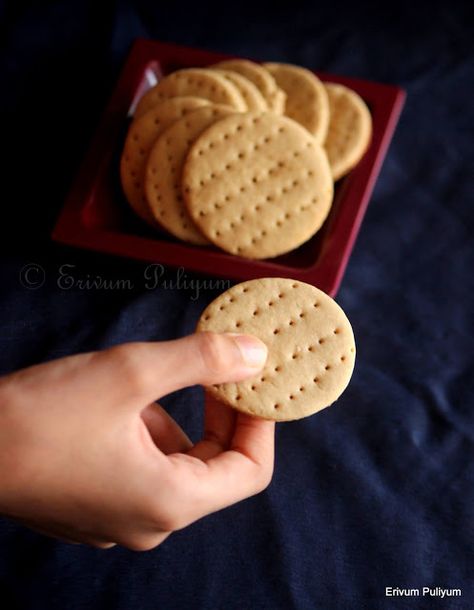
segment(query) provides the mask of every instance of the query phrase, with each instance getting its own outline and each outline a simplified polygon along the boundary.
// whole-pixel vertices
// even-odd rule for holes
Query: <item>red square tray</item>
[[[118,167],[120,155],[130,118],[130,111],[143,92],[153,84],[154,78],[183,67],[208,65],[227,58],[226,55],[147,40],[139,39],[134,44],[82,164],[70,191],[52,234],[54,240],[66,244],[150,262],[156,262],[205,274],[240,280],[271,276],[288,277],[308,282],[333,295],[337,292],[377,177],[404,103],[405,93],[399,87],[316,72],[321,79],[345,84],[359,93],[369,106],[373,121],[373,136],[369,149],[357,167],[346,177],[337,183],[332,209],[321,230],[311,239],[293,252],[277,258],[258,261],[240,258],[220,251],[212,247],[197,247],[185,244],[152,230],[133,215],[121,192]]]

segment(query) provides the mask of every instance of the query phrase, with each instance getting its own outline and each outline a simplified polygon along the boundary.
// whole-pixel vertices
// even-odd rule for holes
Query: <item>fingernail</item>
[[[232,333],[227,333],[234,341],[238,347],[246,365],[252,368],[262,368],[266,361],[268,351],[266,345],[260,340],[253,336],[236,334]]]

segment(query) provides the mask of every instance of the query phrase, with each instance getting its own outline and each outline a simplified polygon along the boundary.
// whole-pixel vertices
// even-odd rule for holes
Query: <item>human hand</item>
[[[267,486],[272,476],[274,444],[274,424],[236,412],[208,398],[206,406],[204,437],[194,446],[181,428],[154,400],[181,388],[199,383],[204,385],[241,380],[259,372],[266,361],[266,347],[258,339],[246,336],[199,333],[179,340],[159,343],[128,343],[102,351],[78,355],[23,369],[0,379],[0,512],[46,534],[73,542],[81,542],[104,548],[117,543],[135,550],[147,550],[159,544],[171,533],[206,515],[259,492]]]

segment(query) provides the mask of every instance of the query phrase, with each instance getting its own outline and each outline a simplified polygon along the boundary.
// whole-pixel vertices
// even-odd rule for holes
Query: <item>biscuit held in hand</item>
[[[262,373],[241,382],[214,385],[210,390],[218,399],[240,411],[268,419],[283,421],[298,419],[312,414],[332,404],[343,392],[350,380],[355,362],[355,345],[353,333],[350,323],[340,306],[322,291],[308,284],[290,279],[266,278],[244,282],[235,286],[221,295],[205,309],[196,328],[200,331],[211,330],[218,332],[242,332],[258,336],[268,346],[268,358]]]

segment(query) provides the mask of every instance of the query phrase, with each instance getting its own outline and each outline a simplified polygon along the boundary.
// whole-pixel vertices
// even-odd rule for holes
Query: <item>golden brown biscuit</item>
[[[326,149],[334,180],[337,180],[345,175],[360,161],[367,149],[370,142],[372,131],[372,124],[370,112],[366,105],[360,96],[352,90],[340,84],[325,83],[325,87],[328,94],[330,113],[330,120],[328,132],[324,145]]]
[[[220,74],[212,70],[196,68],[189,68],[176,71],[166,76],[143,96],[137,105],[135,116],[138,117],[157,103],[168,98],[180,96],[191,96],[204,98],[213,103],[228,105],[239,111],[246,111],[246,106],[241,94],[235,86]]]
[[[268,110],[268,106],[262,94],[254,84],[245,77],[238,73],[227,70],[219,70],[217,71],[237,87],[243,98],[246,104],[247,110],[250,111],[263,112]]]
[[[260,91],[268,105],[269,110],[278,114],[282,114],[284,110],[285,100],[286,97],[284,93],[277,85],[271,74],[262,66],[252,61],[240,59],[222,61],[210,68],[233,71],[240,74],[252,82]]]
[[[188,114],[165,130],[157,140],[149,154],[145,175],[145,191],[148,204],[156,221],[169,232],[180,239],[198,245],[203,245],[209,242],[198,229],[189,215],[183,202],[181,190],[181,176],[183,164],[189,149],[193,142],[203,131],[217,120],[235,113],[236,111],[226,106],[209,105],[196,110]]]
[[[323,84],[314,73],[302,67],[280,63],[265,63],[264,67],[269,70],[279,86],[286,94],[285,114],[305,127],[316,139],[322,145],[327,135],[329,123],[329,105],[327,93]]]
[[[144,175],[149,152],[152,146],[158,137],[167,127],[190,111],[209,104],[205,99],[192,97],[176,97],[162,102],[152,108],[140,117],[134,120],[129,128],[120,163],[120,172],[122,187],[125,195],[133,210],[143,219],[153,225],[157,223],[151,213],[145,197],[144,188]]]
[[[216,245],[231,253],[250,258],[264,258],[277,256],[296,248],[309,239],[322,225],[331,206],[333,194],[333,183],[326,155],[322,148],[304,128],[289,118],[269,113],[261,114],[247,113],[230,116],[215,123],[200,135],[190,150],[182,174],[185,203],[192,218],[203,234]]]
[[[355,345],[353,333],[350,323],[340,306],[322,291],[308,284],[290,279],[274,278],[263,278],[238,284],[222,294],[205,309],[197,326],[197,331],[230,332],[255,335],[267,345],[268,357],[264,369],[258,376],[236,383],[221,384],[208,388],[217,399],[238,410],[261,418],[282,421],[298,419],[312,414],[332,404],[343,392],[350,380],[355,362]]]

